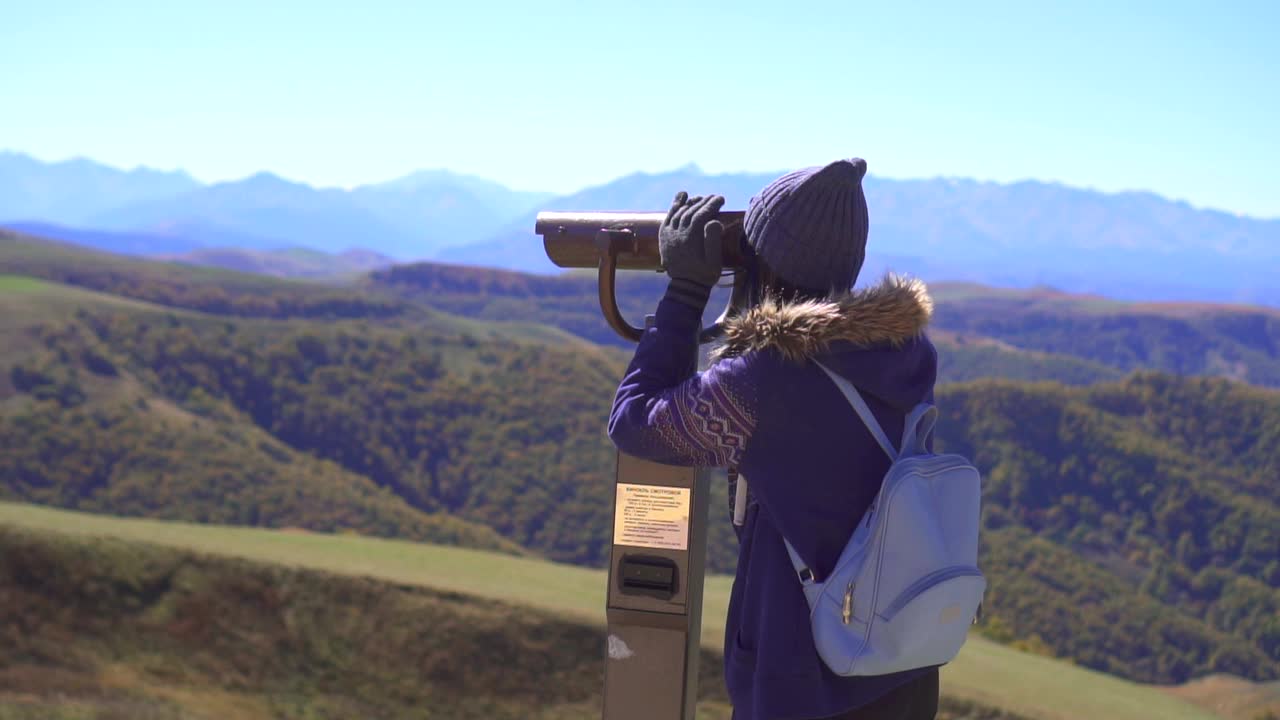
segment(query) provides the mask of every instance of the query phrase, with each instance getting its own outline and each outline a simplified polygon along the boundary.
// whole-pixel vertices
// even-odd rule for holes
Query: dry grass
[[[110,518],[0,503],[0,527],[11,526],[83,536],[114,537],[235,558],[247,558],[285,566],[388,581],[401,588],[428,588],[482,599],[481,607],[514,599],[556,618],[598,626],[603,623],[603,574],[599,571],[461,549],[365,538]],[[943,690],[951,698],[999,707],[1032,718],[1075,720],[1079,718],[1201,720],[1215,715],[1160,689],[1133,683],[1054,659],[1024,653],[974,636],[958,659],[943,671]],[[720,647],[730,579],[726,577],[708,578],[703,644],[713,653]],[[517,597],[512,592],[513,586],[521,589]]]
[[[1269,711],[1280,717],[1280,682],[1256,683],[1238,677],[1223,675],[1215,675],[1196,680],[1175,688],[1169,688],[1167,692],[1232,720],[1254,720],[1265,715]]]

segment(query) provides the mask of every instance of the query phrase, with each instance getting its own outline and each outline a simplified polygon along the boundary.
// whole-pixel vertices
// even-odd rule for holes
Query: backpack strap
[[[906,417],[900,457],[910,457],[916,455],[926,454],[937,421],[938,413],[936,406],[928,403],[920,403]]]
[[[790,542],[784,538],[784,542],[794,568],[802,585],[810,585],[814,583],[816,579],[813,572],[798,554]]]
[[[857,413],[867,428],[892,461],[897,459],[898,454],[874,416],[872,412],[854,386],[845,379],[832,371],[820,362],[814,361],[833,381],[841,391]]]

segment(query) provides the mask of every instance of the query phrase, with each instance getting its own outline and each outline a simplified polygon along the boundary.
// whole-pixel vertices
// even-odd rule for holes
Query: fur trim
[[[821,300],[785,303],[776,298],[769,298],[742,314],[726,319],[722,342],[710,355],[712,361],[773,347],[788,361],[805,361],[823,352],[832,342],[847,341],[860,348],[886,344],[897,347],[922,334],[932,317],[933,305],[925,284],[919,280],[887,275],[878,285],[858,291],[850,291]]]

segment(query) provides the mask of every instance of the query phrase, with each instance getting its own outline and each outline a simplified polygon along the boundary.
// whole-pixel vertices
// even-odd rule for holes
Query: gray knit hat
[[[852,288],[864,261],[869,222],[867,206],[861,183],[866,171],[866,162],[858,157],[791,172],[776,180],[749,201],[744,223],[747,240],[772,271],[789,284],[800,288],[824,293],[834,289],[840,291]]]

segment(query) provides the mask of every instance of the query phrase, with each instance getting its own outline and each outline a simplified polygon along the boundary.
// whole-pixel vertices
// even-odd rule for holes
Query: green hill
[[[997,570],[990,606],[992,618],[1019,636],[1039,635],[1055,652],[1094,667],[1149,681],[1182,681],[1217,670],[1261,679],[1280,679],[1280,514],[1274,481],[1280,461],[1280,393],[1216,379],[1187,379],[1147,372],[1117,383],[1081,388],[984,381],[939,389],[938,402],[945,411],[938,428],[938,449],[971,456],[984,474],[985,563]]]
[[[375,252],[354,250],[335,254],[299,247],[269,250],[255,250],[231,247],[208,248],[157,258],[187,265],[221,268],[269,276],[339,281],[357,276],[368,271],[393,265],[390,259]]]
[[[1259,385],[1280,386],[1280,311],[1265,308],[1183,303],[1132,303],[1040,290],[1005,290],[942,282],[932,287],[938,305],[933,329],[948,360],[941,368],[943,382],[957,382],[986,377],[1086,384],[1141,369],[1229,377]],[[0,229],[0,273],[31,276],[169,306],[246,317],[362,318],[386,322],[415,317],[428,308],[480,320],[553,326],[595,343],[630,349],[600,318],[594,273],[572,272],[556,277],[429,263],[402,265],[374,271],[351,285],[326,285],[213,268],[137,260]],[[663,275],[625,272],[618,277],[619,306],[638,325],[662,293]],[[709,324],[722,309],[728,290],[718,289],[705,318]]]
[[[0,496],[68,507],[175,518],[330,529],[338,521],[327,508],[358,507],[363,493],[400,519],[347,518],[349,529],[425,539],[424,531],[398,528],[408,518],[436,512],[434,523],[473,527],[488,539],[467,536],[470,544],[499,542],[487,525],[526,545],[579,557],[608,543],[604,526],[541,528],[546,505],[559,501],[572,514],[574,494],[585,495],[576,511],[598,517],[608,493],[596,480],[610,457],[599,417],[609,400],[561,380],[574,375],[599,388],[620,371],[615,358],[557,330],[489,324],[432,314],[407,330],[355,321],[250,320],[174,310],[18,277],[0,284]],[[559,407],[561,425],[541,421],[551,406]],[[511,513],[517,499],[531,501],[529,514]],[[532,378],[546,389],[532,395],[521,388]],[[561,486],[548,488],[545,478],[558,476]],[[326,488],[313,499],[309,487]],[[470,515],[472,525],[455,521]]]
[[[149,387],[146,371],[139,374],[88,335],[83,325],[72,322],[57,325],[62,334],[41,322],[92,306],[129,312],[143,321],[173,322],[179,317],[154,307],[23,278],[0,277],[0,401],[0,497],[93,511],[186,520],[352,532],[444,542],[522,553],[526,552],[490,528],[443,514],[428,515],[385,488],[328,461],[286,445],[224,404],[199,392],[175,401]],[[210,320],[193,315],[183,318],[197,326]]]
[[[1116,377],[1137,369],[1231,377],[1259,385],[1280,386],[1280,310],[1205,304],[1152,304],[1130,303],[1037,290],[1002,290],[969,285],[941,283],[930,287],[937,305],[934,326],[944,358],[940,378],[947,383],[986,377],[1029,380],[1056,380],[1077,385]],[[594,272],[570,272],[561,277],[532,276],[513,272],[420,263],[371,272],[365,286],[452,312],[474,317],[549,322],[593,341],[627,346],[600,319]],[[666,277],[655,273],[620,272],[617,287],[620,309],[637,326],[661,294]],[[728,290],[718,289],[713,296],[705,321],[708,325],[724,306]]]
[[[136,259],[30,236],[0,228],[0,274],[27,276],[167,306],[242,317],[391,318],[409,313],[413,310],[405,303],[374,293],[294,280],[285,280],[229,270]]]
[[[394,300],[407,310],[397,317],[252,317],[181,310],[20,277],[0,281],[0,493],[3,497],[104,512],[246,524],[287,525],[478,544],[505,542],[557,561],[600,567],[608,547],[612,455],[603,424],[625,357],[546,326],[480,322],[427,309],[410,297]],[[1142,681],[1174,683],[1221,671],[1261,681],[1280,677],[1280,538],[1275,481],[1280,463],[1280,394],[1231,382],[1146,373],[1086,387],[987,381],[941,387],[940,444],[972,455],[987,479],[985,564],[992,578],[989,637]],[[717,483],[708,563],[716,571],[731,572],[737,550],[724,515],[724,483]],[[313,286],[256,278],[265,296],[291,298]],[[1046,358],[1043,354],[1014,348],[1013,355]],[[984,352],[997,341],[975,342]]]
[[[401,265],[372,272],[352,284],[325,285],[222,269],[126,258],[0,229],[0,273],[31,276],[169,306],[244,317],[362,318],[379,322],[416,321],[428,308],[488,322],[556,327],[589,341],[625,350],[632,347],[609,330],[599,314],[594,274],[574,271],[558,277],[431,263]],[[940,284],[933,289],[939,302],[934,334],[947,359],[939,370],[944,383],[988,377],[1081,384],[1113,379],[1135,369],[1227,376],[1262,385],[1280,386],[1280,311],[1212,305],[1126,303],[1040,291],[999,290],[968,285]],[[662,293],[662,275],[626,272],[618,277],[619,305],[637,325]],[[715,292],[705,320],[709,324],[722,309],[728,290]],[[244,269],[262,269],[249,262]]]
[[[308,717],[598,718],[602,670],[603,576],[602,572],[467,550],[372,539],[116,519],[0,503],[0,585],[13,589],[0,595],[0,612],[27,628],[0,645],[0,715],[44,709],[40,717],[109,717],[202,718]],[[956,662],[943,670],[943,719],[1079,718],[1197,720],[1215,717],[1160,689],[1139,685],[972,637]],[[708,581],[699,718],[728,718],[718,653],[729,581],[718,576]],[[90,716],[85,708],[118,714]]]
[[[628,351],[634,348],[607,326],[600,314],[595,273],[571,272],[559,277],[537,276],[507,271],[426,263],[397,266],[370,273],[363,286],[425,306],[478,319],[550,323],[594,342]],[[1055,379],[1076,385],[1122,376],[1121,370],[1074,356],[1030,351],[969,333],[959,334],[943,331],[934,337],[945,357],[939,373],[945,382],[987,377],[1033,380]],[[639,326],[645,314],[652,311],[662,293],[664,276],[642,273],[624,272],[617,277],[618,305],[630,322]],[[719,315],[727,301],[728,289],[715,290],[703,322],[709,326]]]
[[[1221,376],[1265,386],[1280,387],[1280,310],[1271,308],[1190,303],[1134,303],[1042,290],[1016,291],[944,284],[933,287],[937,302],[935,325],[945,330],[995,339],[1023,349],[1081,358],[1126,372],[1145,368],[1179,374]]]
[[[83,310],[69,321],[44,325],[33,358],[12,365],[6,449],[0,461],[9,497],[101,511],[253,523],[272,516],[273,496],[249,494],[235,504],[238,454],[253,468],[253,445],[233,439],[262,433],[293,450],[333,462],[365,484],[372,481],[418,512],[443,513],[493,529],[511,541],[557,560],[599,566],[607,549],[611,452],[601,424],[620,368],[610,360],[542,344],[492,341],[343,322],[216,320],[207,316]],[[991,542],[983,557],[993,576],[993,638],[1031,642],[1100,669],[1145,681],[1178,682],[1210,672],[1229,672],[1257,680],[1277,677],[1275,504],[1266,479],[1274,464],[1277,394],[1216,381],[1147,376],[1090,388],[991,382],[941,389],[938,400],[948,410],[939,441],[973,456],[987,477],[987,516],[990,533],[1034,533],[1039,542]],[[126,439],[151,436],[136,404],[104,415],[99,402],[133,382],[161,408],[169,406],[225,427],[227,462],[192,462],[206,451],[126,455],[129,463],[111,464]],[[708,563],[722,572],[732,569],[735,549],[726,524],[717,521]],[[1163,408],[1160,418],[1180,417],[1181,436],[1146,416],[1150,407]],[[1117,623],[1132,627],[1131,641],[1118,645],[1108,633]],[[1216,418],[1254,417],[1243,435]],[[1179,410],[1185,398],[1201,398],[1191,417]],[[294,524],[324,527],[317,516]],[[1224,543],[1214,556],[1197,550]]]
[[[348,718],[587,719],[602,682],[598,639],[588,626],[549,613],[420,587],[190,553],[153,545],[98,538],[69,538],[0,525],[0,613],[7,619],[0,632],[0,718],[147,718],[157,720],[240,720]]]

